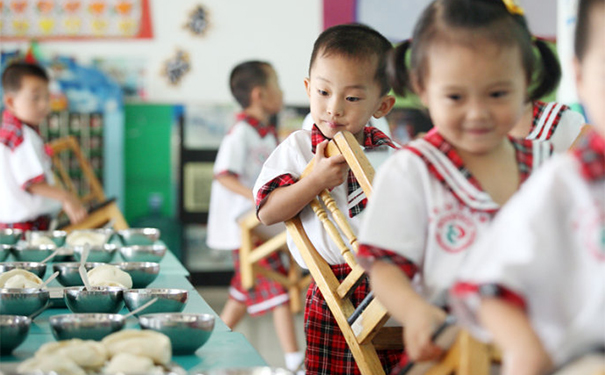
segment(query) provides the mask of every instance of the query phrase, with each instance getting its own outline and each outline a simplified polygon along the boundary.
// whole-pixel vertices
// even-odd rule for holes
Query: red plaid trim
[[[247,122],[251,126],[257,131],[261,138],[263,138],[267,135],[270,134],[277,138],[277,134],[275,126],[269,124],[265,124],[261,122],[257,119],[243,112],[236,114],[236,119],[238,122],[243,121]]]
[[[13,152],[23,141],[23,123],[8,110],[4,110],[2,118],[2,123],[0,126],[0,144],[3,144],[7,147]]]
[[[261,275],[256,275],[253,289],[247,290],[243,289],[241,279],[240,267],[239,250],[233,251],[234,267],[235,272],[230,284],[230,287],[234,289],[244,297],[244,301],[231,295],[229,297],[238,301],[245,303],[248,309],[254,306],[270,300],[273,298],[285,295],[290,296],[284,286]],[[287,276],[287,271],[282,261],[279,253],[274,253],[261,260],[258,264],[262,267],[275,271]],[[272,310],[276,307],[289,303],[289,297],[288,299],[276,304],[272,306],[268,306],[261,310],[248,311],[250,316],[260,316]]]
[[[349,217],[354,217],[363,211],[367,204],[367,199],[361,188],[361,187],[353,173],[349,170],[347,181],[347,186],[348,200],[349,204],[362,196],[364,197],[356,204],[349,208]],[[388,146],[396,149],[398,148],[385,133],[374,127],[370,126],[367,126],[363,128],[364,134],[364,147],[367,149],[371,149],[383,146]],[[325,137],[317,125],[314,125],[311,132],[312,148],[312,152],[315,153],[316,147],[318,144],[330,138]]]
[[[345,339],[316,284],[312,282],[307,292],[305,314],[305,331],[307,344],[305,361],[306,375],[322,374],[341,375],[360,374],[353,356],[346,343]],[[386,350],[377,352],[386,373],[390,372],[398,362],[401,356],[401,350]],[[354,306],[358,305],[369,292],[369,280],[365,277],[351,296],[351,300]],[[345,264],[330,266],[339,281],[343,281],[351,271],[350,267]]]
[[[46,181],[44,174],[41,174],[27,181],[23,184],[21,188],[24,190],[28,190],[31,186],[38,183],[42,183]]]
[[[452,287],[451,292],[453,295],[461,299],[465,299],[473,295],[478,295],[482,297],[487,297],[491,298],[495,297],[503,300],[521,309],[526,310],[527,308],[526,302],[522,296],[503,286],[496,284],[478,284],[459,282]]]
[[[574,157],[580,162],[580,169],[583,176],[590,181],[596,181],[605,179],[605,140],[596,131],[592,130],[583,137],[578,147],[573,152]]]
[[[279,176],[278,176],[261,187],[257,193],[256,200],[256,209],[257,215],[259,210],[262,206],[270,193],[274,190],[280,187],[292,185],[297,181],[289,174],[284,174]]]
[[[480,191],[484,191],[479,182],[466,167],[462,159],[450,143],[441,136],[435,128],[422,138],[431,144],[446,156],[452,162],[459,172],[465,178],[475,187]],[[531,174],[533,170],[533,152],[534,144],[532,140],[514,138],[509,136],[508,138],[515,149],[515,154],[519,172],[520,183],[523,183]],[[412,145],[404,147],[423,159],[430,173],[440,181],[459,201],[463,203],[463,201],[458,195],[456,191],[449,185],[445,179],[429,159],[425,157],[423,153]]]
[[[0,223],[0,229],[20,229],[24,231],[28,231],[37,230],[35,231],[44,230],[48,230],[50,224],[51,218],[47,215],[43,215],[31,221],[6,224],[8,223]]]
[[[546,140],[550,139],[554,133],[560,122],[562,115],[565,111],[570,110],[570,106],[562,105],[557,112],[555,112],[556,106],[553,106],[547,116],[543,124],[548,123],[552,118],[552,126],[548,129],[548,133],[545,139]],[[548,103],[540,101],[535,101],[533,104],[533,117],[532,126],[529,132],[530,135],[536,129],[539,124],[540,120],[543,115],[545,110],[547,109]],[[544,128],[532,138],[533,139],[540,139],[544,131]]]
[[[357,253],[356,256],[360,264],[364,269],[369,270],[372,264],[376,261],[383,261],[398,266],[401,270],[411,280],[418,271],[418,267],[411,261],[405,257],[392,251],[370,245],[361,244]]]

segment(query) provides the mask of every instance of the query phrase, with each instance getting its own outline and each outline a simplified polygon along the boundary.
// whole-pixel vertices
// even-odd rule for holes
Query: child
[[[269,124],[270,118],[282,109],[282,93],[276,73],[269,63],[258,61],[248,61],[238,65],[231,71],[230,82],[231,92],[242,108],[242,112],[238,114],[236,123],[222,141],[214,166],[215,179],[212,185],[208,225],[208,246],[215,249],[233,251],[235,274],[231,281],[229,299],[221,314],[221,318],[232,330],[247,312],[252,316],[258,316],[272,310],[276,330],[285,354],[286,367],[292,370],[296,370],[303,361],[303,354],[299,352],[295,336],[293,319],[290,311],[288,291],[280,284],[260,276],[255,280],[255,287],[251,290],[242,289],[238,250],[241,244],[241,236],[238,218],[254,208],[254,200],[251,189],[265,160],[277,145],[277,135],[273,126]],[[262,262],[262,266],[287,274],[279,254],[273,254]]]
[[[360,235],[359,261],[369,270],[371,285],[376,295],[395,319],[403,323],[406,354],[414,361],[437,359],[442,350],[431,342],[431,335],[445,318],[446,296],[457,272],[472,245],[488,226],[495,214],[550,152],[550,143],[516,139],[506,135],[520,118],[525,104],[534,97],[548,81],[543,81],[533,92],[528,89],[534,68],[534,58],[531,37],[520,15],[515,14],[499,1],[435,0],[424,10],[414,30],[413,38],[396,49],[389,67],[395,91],[401,94],[408,88],[414,89],[428,109],[435,128],[424,137],[413,141],[387,161],[378,172],[374,181],[374,194],[369,204]],[[411,71],[405,70],[405,53],[411,47]]]
[[[49,79],[45,71],[37,65],[23,62],[17,62],[8,66],[2,75],[5,108],[0,127],[0,197],[0,228],[16,228],[24,230],[48,230],[51,215],[62,207],[72,223],[77,223],[84,219],[87,214],[77,197],[54,184],[54,178],[51,168],[51,162],[37,128],[49,112]]]
[[[340,25],[325,30],[315,42],[310,62],[309,78],[305,79],[305,85],[310,101],[310,109],[315,124],[312,130],[299,130],[290,135],[271,155],[264,165],[254,188],[259,219],[267,225],[288,220],[298,214],[311,240],[321,255],[331,266],[341,282],[351,270],[335,245],[331,242],[320,221],[307,204],[323,190],[329,188],[340,210],[349,213],[349,222],[354,232],[358,229],[366,200],[361,190],[348,175],[348,168],[343,156],[324,157],[327,142],[339,131],[346,130],[354,134],[375,167],[387,157],[394,146],[386,135],[375,128],[366,125],[371,117],[379,118],[388,114],[394,103],[394,97],[387,95],[390,89],[386,75],[386,53],[393,47],[383,36],[371,28],[361,25]],[[358,369],[344,338],[315,283],[312,283],[307,293],[305,312],[305,327],[307,346],[305,363],[308,374],[359,374]],[[386,351],[380,354],[384,368],[390,369],[398,359],[397,351]],[[367,280],[354,292],[353,304],[357,305],[367,293]],[[303,268],[307,268],[294,244],[289,238],[289,247],[295,259]],[[308,163],[314,159],[314,170],[304,179],[298,180]]]
[[[595,129],[586,135],[575,151],[557,157],[544,166],[498,216],[490,231],[466,262],[453,292],[456,309],[465,315],[470,311],[477,312],[479,319],[503,352],[503,374],[510,375],[544,374],[575,357],[584,355],[595,349],[601,349],[597,368],[591,371],[587,369],[580,370],[579,374],[596,374],[605,371],[605,233],[605,89],[605,0],[580,0],[575,40],[575,67],[578,92]]]

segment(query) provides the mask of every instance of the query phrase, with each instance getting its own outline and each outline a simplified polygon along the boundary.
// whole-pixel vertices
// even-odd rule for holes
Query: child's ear
[[[257,103],[262,99],[263,93],[263,87],[261,86],[257,86],[253,88],[250,93],[250,103]]]
[[[378,109],[373,113],[373,117],[378,118],[385,116],[390,112],[394,105],[396,100],[394,96],[390,95],[386,95],[381,98],[381,101]]]
[[[310,80],[309,78],[305,78],[304,81],[305,89],[309,98],[310,98]]]
[[[424,106],[427,107],[427,98],[426,91],[420,83],[418,78],[415,74],[411,76],[412,86],[414,91],[417,95],[421,101]]]
[[[10,111],[14,113],[14,95],[11,93],[7,93],[5,92],[3,96],[3,102],[6,108]]]

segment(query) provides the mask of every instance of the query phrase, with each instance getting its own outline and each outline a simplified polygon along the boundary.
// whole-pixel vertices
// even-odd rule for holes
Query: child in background
[[[221,318],[232,330],[247,312],[252,316],[258,316],[272,310],[276,331],[285,355],[285,362],[288,369],[295,370],[302,364],[303,354],[298,349],[294,328],[293,318],[290,309],[288,291],[280,284],[261,276],[256,276],[254,289],[250,290],[242,289],[238,250],[241,245],[241,236],[238,218],[254,208],[254,199],[251,190],[264,162],[277,145],[277,135],[274,127],[269,122],[271,117],[280,111],[283,103],[282,94],[276,73],[269,63],[258,61],[247,61],[236,66],[232,71],[230,77],[230,86],[232,94],[242,108],[242,112],[237,115],[237,121],[222,141],[214,166],[215,178],[212,185],[208,225],[207,246],[216,249],[233,251],[235,274],[231,281],[228,301],[221,314]],[[274,254],[262,261],[260,265],[288,275],[279,254]]]
[[[508,134],[521,117],[524,107],[548,81],[542,81],[534,91],[528,91],[534,68],[534,57],[531,36],[520,16],[499,1],[435,0],[425,9],[415,27],[412,40],[404,43],[395,50],[389,65],[394,91],[404,95],[407,88],[415,91],[428,109],[435,128],[422,138],[413,141],[393,156],[378,170],[374,182],[374,194],[369,203],[360,235],[359,260],[369,272],[372,289],[393,317],[403,324],[406,353],[414,361],[432,360],[440,357],[442,350],[431,341],[431,335],[446,317],[447,292],[470,249],[488,226],[499,209],[550,153],[550,143],[511,138]],[[406,71],[405,54],[411,47],[411,71]]]
[[[0,192],[0,228],[16,228],[24,230],[47,230],[50,222],[50,215],[56,212],[62,207],[72,223],[78,223],[86,217],[87,213],[77,197],[54,184],[54,178],[51,168],[51,160],[45,148],[44,143],[38,132],[38,127],[50,111],[49,90],[49,79],[44,69],[37,65],[23,62],[17,62],[8,65],[2,75],[3,99],[5,107],[0,128]]]
[[[299,214],[306,232],[320,254],[332,267],[337,278],[342,281],[351,271],[337,247],[329,238],[320,221],[307,204],[322,191],[329,188],[339,209],[349,214],[349,223],[354,231],[358,230],[367,200],[356,181],[347,173],[348,167],[342,155],[325,158],[325,149],[328,142],[337,132],[345,130],[353,133],[375,167],[385,160],[394,146],[388,137],[376,128],[366,125],[371,117],[379,118],[391,111],[395,98],[387,94],[390,88],[386,76],[386,53],[393,48],[387,39],[371,28],[361,25],[339,25],[324,31],[315,42],[310,63],[309,78],[305,79],[305,85],[310,101],[310,110],[315,124],[311,130],[297,130],[280,144],[265,163],[254,188],[259,219],[266,225],[285,221]],[[316,284],[313,282],[307,292],[305,311],[305,329],[307,345],[305,364],[308,375],[321,374],[358,374],[359,370],[339,328]],[[397,362],[399,355],[396,350],[379,352],[383,366],[388,370]],[[358,305],[368,292],[367,279],[358,287],[351,299],[354,306]],[[303,268],[307,268],[298,250],[289,237],[288,244],[294,258]],[[315,164],[311,173],[299,181],[300,176],[311,159]]]
[[[577,374],[596,374],[605,371],[605,203],[605,66],[605,0],[580,0],[575,39],[575,67],[578,93],[594,126],[573,151],[553,159],[540,170],[499,215],[489,232],[470,255],[460,274],[460,281],[453,290],[455,311],[466,317],[476,314],[503,352],[503,375],[533,375],[550,373],[553,369],[576,357],[588,354],[591,350],[600,349],[596,369],[579,369]]]

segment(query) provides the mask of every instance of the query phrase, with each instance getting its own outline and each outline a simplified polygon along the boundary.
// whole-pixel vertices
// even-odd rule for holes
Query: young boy
[[[349,214],[349,223],[356,232],[361,222],[361,215],[367,200],[360,189],[348,175],[348,167],[342,155],[327,158],[324,151],[329,140],[339,131],[346,130],[354,134],[375,167],[387,158],[394,146],[386,135],[375,128],[366,126],[371,116],[380,118],[389,113],[395,101],[394,97],[387,95],[390,89],[386,76],[386,55],[392,46],[381,34],[364,25],[339,25],[324,31],[315,42],[310,62],[309,77],[304,82],[310,101],[310,109],[315,124],[312,130],[299,130],[288,137],[271,155],[265,163],[254,188],[259,219],[267,225],[285,221],[299,214],[305,228],[316,248],[331,266],[339,279],[343,280],[350,270],[335,244],[331,242],[321,223],[307,204],[323,190],[329,188],[340,210]],[[312,283],[307,293],[305,313],[305,326],[307,346],[305,363],[307,374],[359,374],[358,369],[347,345],[316,284]],[[396,351],[380,353],[384,368],[389,370],[399,357]],[[355,292],[353,304],[357,305],[369,291],[365,281]],[[298,250],[289,238],[289,248],[298,263],[307,269]],[[298,180],[308,163],[315,159],[314,170],[304,179]]]
[[[0,198],[0,228],[16,228],[26,230],[48,230],[51,214],[57,211],[61,206],[73,224],[79,222],[88,215],[77,197],[54,184],[50,158],[46,153],[44,143],[38,132],[37,128],[49,112],[49,79],[45,71],[37,65],[21,62],[17,62],[8,66],[2,75],[3,99],[5,108],[0,127]]]
[[[472,322],[478,318],[503,353],[503,375],[530,375],[545,374],[573,359],[596,352],[595,368],[565,369],[566,373],[583,374],[601,374],[605,369],[605,110],[605,97],[605,4],[605,0],[580,0],[575,42],[575,65],[578,93],[594,128],[572,152],[554,158],[537,173],[497,217],[490,232],[471,255],[461,272],[460,281],[453,290],[454,308],[459,314]]]
[[[272,310],[276,330],[285,354],[286,367],[294,371],[302,364],[303,354],[299,352],[295,336],[293,319],[290,311],[288,291],[280,284],[260,276],[256,277],[254,290],[246,290],[242,289],[238,250],[241,244],[241,236],[238,218],[254,208],[254,199],[251,190],[264,162],[277,145],[277,136],[274,127],[269,124],[270,118],[282,109],[282,94],[276,73],[269,63],[258,61],[248,61],[238,65],[231,71],[230,82],[231,92],[242,108],[242,112],[237,115],[237,121],[222,141],[214,166],[215,177],[212,186],[208,225],[207,246],[216,249],[233,251],[235,274],[231,282],[229,299],[221,314],[221,318],[230,328],[234,328],[247,312],[252,316],[257,316]],[[274,254],[263,261],[263,266],[287,274],[278,254]]]

